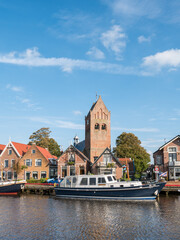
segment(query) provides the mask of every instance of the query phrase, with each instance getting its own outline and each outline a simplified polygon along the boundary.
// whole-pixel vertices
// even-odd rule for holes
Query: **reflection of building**
[[[51,155],[48,150],[41,147],[34,145],[36,144],[30,145],[29,145],[13,142],[10,141],[4,148],[0,155],[1,165],[1,169],[0,170],[3,171],[3,178],[8,179],[6,180],[16,179],[17,176],[19,180],[20,179],[28,179],[33,178],[35,179],[56,177],[57,175],[57,164],[56,157]],[[15,163],[19,163],[19,168],[20,170],[21,166],[25,166],[27,167],[23,170],[19,172],[18,177],[13,165],[17,164]]]
[[[153,155],[154,159],[154,164],[159,166],[159,170],[162,172],[168,171],[169,175],[169,180],[173,180],[178,179],[180,178],[180,135],[178,135],[172,139],[159,148]]]
[[[122,177],[122,169],[120,161],[112,154],[111,150],[111,128],[110,130],[111,122],[111,114],[106,107],[102,99],[100,95],[99,98],[92,106],[90,110],[85,118],[85,140],[79,143],[79,139],[76,135],[74,138],[74,146],[71,145],[58,160],[58,175],[61,177],[77,174],[85,174],[89,172],[89,171],[95,174],[106,174],[111,173],[115,174],[118,178]],[[72,161],[70,160],[73,155],[74,160]]]

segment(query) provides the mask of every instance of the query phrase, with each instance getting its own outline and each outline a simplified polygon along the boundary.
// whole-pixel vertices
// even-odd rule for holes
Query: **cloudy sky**
[[[71,143],[76,133],[80,139],[84,140],[84,119],[97,95],[101,95],[106,105],[111,112],[112,146],[115,146],[116,137],[124,131],[133,133],[138,136],[146,150],[151,153],[161,146],[165,142],[179,134],[180,118],[180,20],[180,1],[176,0],[171,1],[167,0],[98,0],[94,1],[90,0],[27,0],[0,0],[0,101],[1,105],[0,124],[0,144],[6,144],[11,136],[12,141],[27,143],[31,133],[42,127],[50,127],[53,136],[64,149]]]

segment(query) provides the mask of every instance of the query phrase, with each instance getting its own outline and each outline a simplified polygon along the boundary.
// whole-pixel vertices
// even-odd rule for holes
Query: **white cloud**
[[[62,71],[67,72],[72,72],[73,69],[76,69],[92,71],[101,71],[114,74],[119,74],[138,75],[138,71],[136,70],[132,67],[127,67],[117,64],[106,63],[100,62],[96,62],[76,59],[64,58],[45,58],[40,55],[37,48],[32,48],[34,49],[28,49],[24,52],[22,53],[18,53],[12,52],[8,54],[2,55],[0,55],[0,63],[12,64],[17,65],[25,66],[38,67],[45,67],[49,66],[54,67],[60,67]]]
[[[15,92],[23,92],[23,88],[18,86],[13,86],[10,84],[9,83],[6,87],[6,88],[11,90]]]
[[[131,132],[157,132],[160,130],[156,128],[126,128],[112,127],[112,130],[124,131]]]
[[[123,32],[122,28],[118,25],[113,25],[111,29],[106,32],[102,33],[101,38],[100,38],[104,47],[113,51],[118,59],[120,59],[120,56],[123,50],[126,46],[126,38],[127,38],[125,33]]]
[[[168,120],[173,121],[179,120],[177,118],[171,117],[173,118],[169,118]]]
[[[141,43],[146,42],[150,42],[151,41],[151,37],[149,36],[150,37],[145,37],[142,35],[138,37],[138,42]]]
[[[141,17],[145,16],[149,18],[154,18],[159,16],[161,12],[161,8],[158,4],[158,1],[154,0],[148,1],[150,0],[109,0],[104,1],[111,7],[114,13],[120,16],[124,15],[126,17]]]
[[[99,49],[95,47],[92,47],[86,54],[93,57],[97,59],[104,59],[105,57],[104,53]]]
[[[73,111],[74,115],[82,115],[82,112],[78,110],[74,110],[76,111]]]
[[[154,71],[159,71],[164,67],[171,67],[169,68],[176,67],[180,67],[180,49],[171,49],[163,52],[159,52],[154,55],[151,55],[143,58],[143,62],[142,66],[152,69],[156,70]]]
[[[71,129],[84,130],[84,125],[82,124],[77,124],[70,121],[59,120],[59,119],[51,117],[52,118],[47,117],[41,118],[43,117],[30,117],[29,120],[36,122],[38,122],[46,124],[59,128]]]

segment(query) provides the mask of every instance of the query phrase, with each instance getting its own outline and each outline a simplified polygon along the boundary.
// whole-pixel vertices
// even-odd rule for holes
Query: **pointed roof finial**
[[[97,91],[96,93],[96,102],[97,100]]]
[[[11,137],[9,137],[9,142],[11,142]]]

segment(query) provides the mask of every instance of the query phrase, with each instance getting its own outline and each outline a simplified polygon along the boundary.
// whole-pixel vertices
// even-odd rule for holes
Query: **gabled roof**
[[[83,158],[89,162],[91,161],[80,151],[74,146],[72,145],[70,145],[63,153],[59,158],[63,156],[68,150],[72,148],[75,152],[79,153]]]
[[[178,135],[166,143],[164,144],[156,151],[154,153],[158,151],[158,150],[162,150],[165,146],[179,138],[180,138],[180,135]]]
[[[29,145],[19,143],[15,142],[11,142],[21,157],[22,156],[23,156],[31,146]]]
[[[92,167],[95,163],[96,165],[96,163],[106,151],[110,151],[109,152],[116,162],[122,167],[122,166],[119,160],[117,159],[119,158],[116,158],[109,148],[106,148],[102,153],[96,160],[92,165]]]
[[[0,153],[3,151],[6,146],[7,145],[0,144]]]
[[[57,157],[53,155],[46,149],[39,146],[36,146],[41,153],[47,160],[52,159],[57,159]]]

